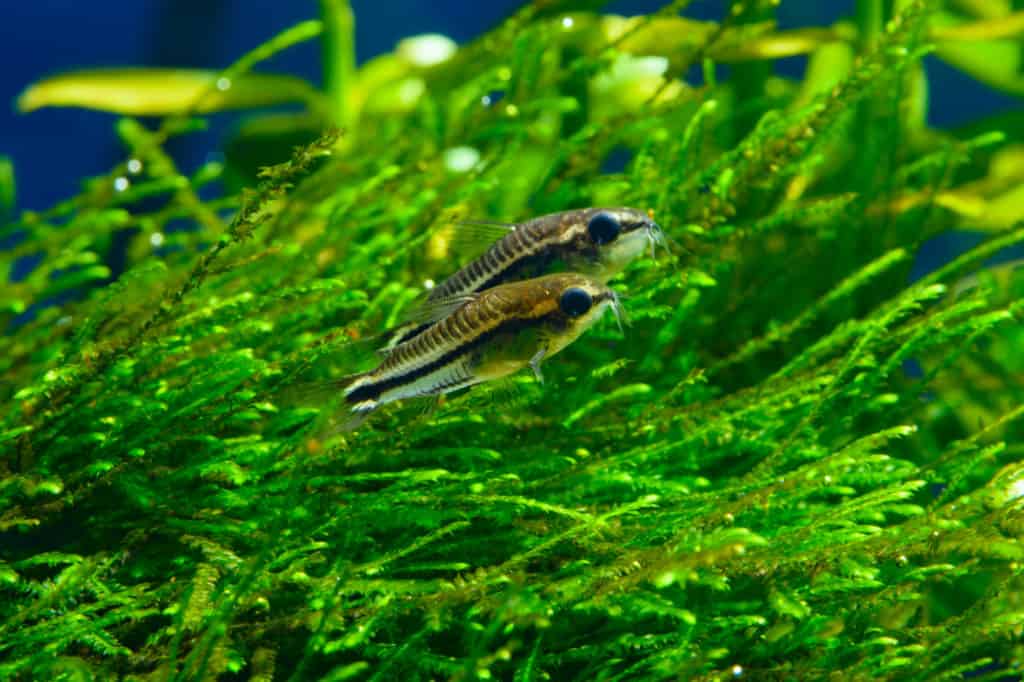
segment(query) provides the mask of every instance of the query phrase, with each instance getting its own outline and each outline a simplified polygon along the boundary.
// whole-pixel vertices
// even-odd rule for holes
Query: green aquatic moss
[[[1021,663],[1024,460],[1021,444],[1024,277],[988,259],[1024,240],[1019,189],[1024,178],[1021,129],[1011,116],[977,122],[966,132],[929,129],[922,57],[932,51],[981,80],[1014,91],[1005,65],[985,57],[1019,47],[1020,14],[961,16],[935,2],[859,3],[855,22],[780,32],[772,26],[773,3],[734,2],[722,25],[685,20],[685,1],[633,21],[590,13],[601,3],[537,1],[437,64],[416,63],[406,46],[356,70],[351,63],[352,16],[346,2],[324,0],[323,19],[287,30],[207,84],[241,82],[263,58],[323,32],[328,78],[322,97],[301,112],[254,119],[241,127],[226,160],[183,174],[163,145],[203,124],[192,112],[218,108],[189,89],[155,132],[126,117],[116,125],[127,161],[58,206],[6,222],[0,273],[41,255],[40,265],[0,295],[0,679],[474,680],[828,679],[1008,679]],[[336,431],[345,409],[330,381],[369,367],[366,339],[393,324],[423,288],[469,256],[451,225],[461,218],[512,220],[569,207],[607,204],[649,207],[675,243],[671,256],[642,259],[615,281],[632,321],[624,336],[609,319],[546,365],[543,386],[529,377],[450,396],[431,412],[414,403],[388,406],[354,434]],[[964,228],[986,230],[983,243],[915,282],[908,277],[919,246],[933,236]],[[87,105],[119,111],[116,82],[78,103],[51,82],[31,91],[35,105]],[[807,77],[799,83],[772,75],[772,58],[808,53]],[[127,240],[126,270],[110,272],[111,251]],[[13,172],[6,171],[0,198],[14,192]],[[682,82],[702,66],[704,85]],[[251,164],[277,154],[257,176]],[[272,151],[305,140],[290,156]]]

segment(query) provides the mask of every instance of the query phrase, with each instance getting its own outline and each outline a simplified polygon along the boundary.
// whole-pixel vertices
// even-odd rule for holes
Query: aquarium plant
[[[0,166],[0,273],[0,679],[19,680],[894,680],[1019,679],[1024,653],[1024,275],[1005,254],[1024,239],[1024,122],[1019,109],[953,129],[934,127],[926,68],[939,63],[1014,98],[1023,95],[1024,7],[1008,0],[857,0],[854,14],[832,25],[778,28],[778,1],[731,0],[717,22],[689,19],[685,0],[644,16],[614,16],[588,0],[534,0],[479,38],[459,46],[441,35],[414,36],[364,65],[354,60],[352,11],[346,0],[321,0],[320,17],[284,30],[221,71],[105,69],[54,75],[26,87],[20,108],[75,106],[108,111],[124,161],[47,211],[18,211],[12,165]],[[424,405],[412,400],[386,405],[356,431],[339,429],[344,377],[375,365],[373,348],[431,286],[479,252],[462,221],[511,222],[587,205],[649,208],[670,245],[611,280],[631,323],[621,332],[608,317],[546,364],[542,384],[528,371]],[[229,109],[244,112],[220,160],[181,169],[167,145]],[[323,84],[263,70],[266,58],[310,39],[323,45]],[[933,239],[969,230],[976,245],[931,268],[915,265]]]

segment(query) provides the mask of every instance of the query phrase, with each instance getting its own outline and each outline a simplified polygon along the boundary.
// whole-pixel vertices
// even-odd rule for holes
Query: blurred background
[[[106,66],[151,66],[221,68],[282,29],[319,14],[316,0],[152,0],[114,1],[38,0],[6,3],[0,50],[0,94],[7,104],[0,109],[0,154],[12,157],[17,180],[17,208],[39,210],[75,193],[82,178],[104,172],[124,157],[112,129],[116,116],[88,110],[47,108],[28,114],[18,114],[13,103],[27,85],[44,77],[72,69]],[[360,62],[393,49],[397,40],[411,35],[438,31],[461,43],[486,31],[524,3],[520,0],[383,0],[352,0],[357,24],[357,57]],[[932,125],[949,128],[1018,105],[1015,101],[930,58],[927,63],[930,85]],[[235,114],[217,114],[206,133],[175,140],[171,150],[183,170],[189,171],[214,155],[237,119]],[[854,12],[854,0],[783,0],[777,12],[782,26],[826,25]],[[320,82],[318,45],[307,43],[285,52],[260,68],[302,76]],[[664,0],[620,0],[606,4],[606,11],[628,15],[658,9]],[[720,19],[727,0],[696,0],[686,11],[688,17]],[[795,57],[776,64],[783,74],[799,77],[806,61]]]

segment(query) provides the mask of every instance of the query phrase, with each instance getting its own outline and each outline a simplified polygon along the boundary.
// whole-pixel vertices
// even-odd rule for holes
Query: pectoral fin
[[[541,364],[547,353],[547,347],[543,346],[530,360],[529,365],[539,383],[544,383],[543,374],[541,368]]]

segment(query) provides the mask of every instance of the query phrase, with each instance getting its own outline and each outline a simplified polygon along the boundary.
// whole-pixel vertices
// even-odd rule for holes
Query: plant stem
[[[875,45],[883,30],[886,13],[886,0],[856,0],[856,16],[861,52],[869,50]]]
[[[750,132],[756,123],[757,103],[765,96],[766,84],[773,74],[774,65],[767,61],[752,60],[732,65],[732,77],[738,101],[742,103],[740,107],[741,113],[736,118],[738,139]],[[753,2],[749,0],[733,0],[729,4],[723,23],[731,22],[735,26],[771,21],[775,18],[775,10],[765,3]]]
[[[355,69],[354,15],[349,0],[319,0],[320,12],[324,27],[322,42],[322,51],[325,93],[329,102],[333,123],[344,129],[349,129],[354,122],[355,116],[351,101],[351,90]]]

